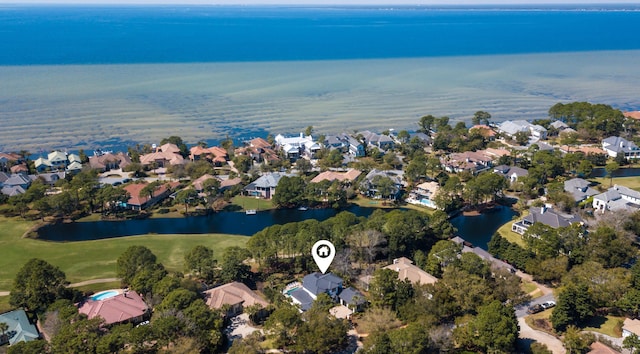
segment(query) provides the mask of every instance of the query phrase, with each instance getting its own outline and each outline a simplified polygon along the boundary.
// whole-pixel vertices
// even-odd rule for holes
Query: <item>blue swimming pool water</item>
[[[97,293],[90,297],[92,301],[98,301],[113,297],[119,294],[119,292],[115,290],[107,290],[109,291],[105,291]]]

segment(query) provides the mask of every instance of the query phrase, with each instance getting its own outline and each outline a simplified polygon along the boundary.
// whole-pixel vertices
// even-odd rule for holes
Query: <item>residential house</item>
[[[287,137],[279,133],[275,138],[275,141],[278,147],[282,149],[286,156],[293,162],[304,155],[305,155],[313,159],[317,153],[322,148],[319,143],[315,142],[311,136],[305,136],[301,132],[299,136]]]
[[[409,193],[409,197],[405,200],[411,204],[419,205],[435,209],[437,209],[437,206],[434,200],[435,196],[439,190],[440,187],[438,183],[434,181],[429,182],[425,182],[418,185]]]
[[[271,144],[266,140],[262,138],[258,137],[259,138],[255,138],[249,141],[249,146],[256,148],[262,149],[269,148],[267,149],[272,149],[272,144]]]
[[[215,147],[205,148],[198,145],[190,148],[190,156],[191,161],[197,161],[203,159],[205,159],[211,163],[216,166],[221,166],[227,162],[229,158],[226,150],[219,147]]]
[[[53,151],[48,154],[46,158],[40,157],[34,161],[34,166],[38,172],[43,172],[47,170],[53,170],[58,171],[67,169],[67,171],[79,171],[82,167],[82,165],[79,156],[75,154],[69,154],[59,151]]]
[[[567,124],[559,120],[556,120],[550,124],[550,127],[552,127],[558,131],[558,132],[571,128]]]
[[[629,210],[636,210],[640,209],[640,192],[634,190],[624,186],[615,185],[605,192],[594,196],[592,205],[595,210],[604,213],[607,209],[608,211]]]
[[[150,309],[139,294],[134,291],[126,290],[115,296],[100,300],[94,300],[89,298],[77,305],[79,313],[87,315],[88,320],[99,316],[103,319],[106,325],[110,325],[124,323],[131,323],[136,324],[141,322],[150,316]]]
[[[219,310],[228,307],[226,314],[227,317],[232,317],[241,314],[244,310],[244,308],[256,305],[259,305],[265,308],[270,304],[244,284],[239,282],[232,282],[205,291],[204,293],[205,301],[210,308]]]
[[[564,182],[564,190],[572,195],[576,202],[580,202],[592,196],[599,194],[599,192],[594,189],[590,187],[591,183],[581,178],[574,178]]]
[[[606,154],[608,153],[599,147],[597,147],[586,145],[580,145],[574,146],[564,145],[560,145],[559,150],[563,153],[573,153],[580,152],[586,154],[584,155],[593,154]]]
[[[623,112],[624,117],[628,119],[631,119],[640,120],[640,111],[629,111],[627,112]]]
[[[420,132],[416,132],[414,133],[410,133],[409,140],[410,141],[415,138],[419,139],[425,146],[431,145],[433,141],[433,140],[430,135]]]
[[[24,161],[20,155],[14,153],[10,153],[0,152],[0,171],[9,172],[12,165],[13,166],[19,164]]]
[[[342,152],[346,152],[348,145],[348,143],[344,137],[340,135],[327,135],[324,140],[325,141],[321,142],[324,147],[329,149],[332,150],[336,149]]]
[[[493,172],[503,176],[508,179],[511,184],[515,183],[520,177],[524,177],[528,176],[528,170],[515,166],[500,165],[494,168]]]
[[[39,179],[45,184],[49,185],[50,186],[54,186],[58,181],[66,178],[66,172],[52,172],[48,173],[43,173],[36,175],[29,175],[29,176],[32,180]]]
[[[340,304],[346,307],[353,312],[361,312],[364,308],[367,302],[366,297],[359,291],[351,287],[349,287],[342,290],[338,296],[339,298]]]
[[[362,157],[366,156],[366,152],[365,147],[363,143],[357,139],[343,132],[342,136],[348,146],[348,151],[351,156],[356,157]]]
[[[355,181],[360,175],[361,171],[355,169],[351,169],[346,172],[326,171],[319,174],[310,181],[312,183],[318,183],[326,180],[332,182],[336,180],[345,183],[351,183]]]
[[[20,173],[25,174],[29,171],[27,166],[26,163],[22,163],[15,165],[10,168],[10,172],[16,174]]]
[[[251,158],[254,162],[259,163],[264,163],[269,164],[280,161],[278,154],[267,141],[261,138],[251,139],[248,143],[247,141],[247,146],[241,147],[234,150],[234,154],[237,156],[247,156]]]
[[[372,147],[376,147],[382,150],[386,150],[393,149],[395,144],[392,138],[387,135],[374,133],[370,131],[366,130],[358,133],[363,136],[365,143]]]
[[[343,280],[339,277],[331,273],[321,274],[323,273],[316,272],[306,275],[303,279],[302,286],[289,292],[289,296],[294,304],[299,305],[302,311],[310,309],[313,302],[320,294],[325,293],[335,301],[337,301],[339,293],[343,290]]]
[[[122,152],[115,154],[108,152],[109,153],[100,154],[93,156],[89,157],[89,164],[91,168],[103,172],[113,170],[122,169],[126,167],[132,163],[131,158],[126,154]]]
[[[486,125],[475,125],[470,128],[469,127],[469,132],[476,131],[484,138],[490,141],[494,141],[497,134],[490,126]]]
[[[562,214],[546,206],[541,207],[531,207],[528,215],[521,220],[512,223],[512,231],[522,235],[535,223],[539,222],[555,229],[561,227],[566,227],[576,223],[582,223],[583,221],[579,216],[575,215]]]
[[[465,171],[475,174],[489,169],[493,164],[493,158],[489,157],[481,152],[468,151],[461,153],[453,153],[441,158],[441,162],[447,172],[458,173]]]
[[[170,193],[181,183],[177,182],[169,182],[160,185],[153,193],[154,196],[142,195],[142,190],[149,184],[145,183],[132,183],[123,187],[124,190],[129,193],[130,199],[122,206],[134,210],[143,210],[161,201],[170,195]]]
[[[617,157],[620,153],[627,159],[636,159],[640,158],[640,148],[633,142],[625,139],[621,137],[613,136],[607,138],[602,141],[602,149],[611,157]]]
[[[2,337],[2,333],[0,333],[0,346],[8,343],[10,346],[20,342],[27,342],[39,339],[40,337],[39,333],[35,325],[30,322],[25,311],[21,309],[16,310],[0,314],[0,323],[5,323],[8,327],[8,329],[4,331],[4,337]]]
[[[507,120],[509,121],[502,122],[498,127],[498,131],[510,137],[514,137],[518,132],[524,132],[528,134],[534,138],[544,140],[547,136],[547,130],[543,127],[539,125],[535,125],[528,122],[524,120],[517,120],[513,121]]]
[[[625,318],[622,328],[622,337],[623,339],[633,334],[637,336],[640,336],[640,319],[635,319]]]
[[[145,166],[151,166],[154,168],[162,168],[167,167],[170,165],[180,165],[185,163],[184,158],[181,154],[180,149],[176,145],[171,143],[168,143],[156,148],[154,153],[145,154],[140,156],[140,163]]]
[[[364,195],[370,198],[395,200],[400,196],[403,186],[403,172],[398,170],[390,170],[384,171],[372,169],[365,177],[361,183],[360,188],[360,192]],[[387,178],[392,182],[388,185],[380,183]]]
[[[405,257],[401,257],[393,260],[393,263],[383,268],[385,269],[389,269],[394,271],[398,273],[398,279],[402,281],[405,280],[409,280],[413,284],[433,284],[437,282],[437,278],[430,274],[413,264],[413,261]]]
[[[207,174],[205,174],[192,182],[192,185],[198,193],[202,193],[204,188],[203,187],[205,181],[211,179],[217,179],[220,183],[218,189],[222,191],[229,189],[234,186],[240,184],[242,180],[238,177],[234,178],[228,178],[228,176],[214,176]]]
[[[281,178],[285,176],[291,176],[288,174],[275,172],[273,173],[268,173],[263,175],[253,182],[248,185],[244,188],[244,194],[251,196],[264,198],[265,199],[271,199],[275,193],[275,190]]]

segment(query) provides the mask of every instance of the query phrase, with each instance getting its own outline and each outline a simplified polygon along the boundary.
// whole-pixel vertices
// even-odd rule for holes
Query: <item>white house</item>
[[[613,136],[607,138],[602,141],[602,147],[609,156],[614,158],[618,156],[618,154],[623,154],[625,158],[630,159],[636,159],[640,158],[640,149],[636,144],[621,137]]]
[[[524,120],[517,120],[513,121],[507,121],[503,122],[498,126],[498,130],[502,133],[511,137],[514,137],[517,133],[522,132],[528,133],[533,137],[539,139],[546,139],[547,135],[547,129],[539,125],[535,125],[528,122]]]
[[[276,145],[282,149],[290,160],[294,161],[306,154],[311,158],[315,158],[316,153],[322,149],[321,145],[313,140],[312,136],[306,136],[301,132],[299,136],[287,137],[279,133],[275,138]]]
[[[592,205],[595,210],[604,213],[606,209],[610,211],[625,210],[637,210],[640,206],[640,192],[634,190],[624,186],[615,185],[605,192],[594,196]]]

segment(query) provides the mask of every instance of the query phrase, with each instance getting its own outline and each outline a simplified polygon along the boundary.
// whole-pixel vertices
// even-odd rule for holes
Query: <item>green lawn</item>
[[[94,284],[87,285],[79,287],[75,287],[75,290],[76,289],[83,292],[92,292],[96,293],[101,291],[120,288],[121,285],[119,281],[115,281],[117,282],[109,282]]]
[[[251,210],[249,209],[258,210],[269,210],[275,208],[271,201],[272,200],[267,200],[260,198],[251,197],[245,196],[237,196],[232,199],[232,205],[235,205],[237,209],[242,210]]]
[[[4,296],[0,297],[0,313],[4,313],[13,310],[13,308],[9,303],[9,296]]]
[[[610,316],[602,317],[604,316],[596,316],[589,321],[584,329],[585,330],[601,333],[612,337],[619,338],[622,336],[622,324],[624,320],[624,317]]]
[[[504,238],[510,242],[517,244],[523,247],[526,247],[526,244],[521,235],[518,234],[512,231],[511,230],[512,225],[515,220],[510,220],[498,229],[498,233]],[[522,219],[522,218],[528,214],[528,211],[524,211],[518,220]]]
[[[353,203],[362,207],[375,208],[397,208],[397,205],[394,203],[386,200],[376,199],[372,199],[366,198],[360,195],[355,198],[348,201],[351,203]]]
[[[617,177],[613,179],[613,184],[622,185],[635,190],[640,191],[640,177]],[[601,177],[597,178],[592,178],[589,180],[598,184],[605,190],[609,188],[610,184],[610,179],[606,177]]]
[[[25,231],[32,227],[36,223],[14,218],[0,217],[0,247],[3,255],[0,259],[0,291],[9,291],[13,280],[18,269],[31,258],[38,257],[61,268],[66,274],[68,280],[73,283],[91,279],[115,277],[115,264],[119,255],[132,245],[143,245],[147,247],[158,257],[158,261],[164,264],[167,269],[175,271],[182,271],[184,253],[196,245],[201,244],[213,249],[215,257],[219,257],[222,251],[229,246],[244,246],[249,238],[245,236],[218,234],[184,235],[169,234],[165,235],[143,235],[92,241],[66,242],[50,242],[33,239],[21,238]]]

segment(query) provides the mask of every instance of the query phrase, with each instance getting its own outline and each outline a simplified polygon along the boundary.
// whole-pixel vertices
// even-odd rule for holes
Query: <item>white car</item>
[[[541,303],[541,305],[544,309],[548,309],[556,306],[556,302],[554,301],[547,301],[543,303]]]

